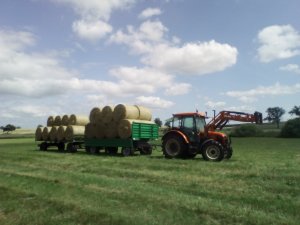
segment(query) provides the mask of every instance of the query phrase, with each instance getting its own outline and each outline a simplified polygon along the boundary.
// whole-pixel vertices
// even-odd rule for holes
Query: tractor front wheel
[[[215,141],[212,141],[206,144],[205,145],[202,150],[202,155],[204,159],[204,160],[211,161],[221,161],[224,157],[224,150],[221,144]]]
[[[172,158],[181,157],[186,151],[186,149],[187,147],[182,138],[177,135],[169,135],[163,139],[163,152],[166,158]]]

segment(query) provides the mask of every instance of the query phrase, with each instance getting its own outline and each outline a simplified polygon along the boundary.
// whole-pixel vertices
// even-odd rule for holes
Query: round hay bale
[[[149,108],[147,108],[143,106],[134,105],[138,108],[139,112],[139,116],[138,119],[141,120],[151,121],[152,119],[152,114]]]
[[[61,117],[59,115],[55,116],[53,127],[54,126],[60,126],[61,124]]]
[[[57,129],[58,127],[57,126],[53,126],[50,131],[49,133],[49,137],[50,141],[56,141],[57,139]]]
[[[43,127],[37,127],[35,133],[35,141],[42,141],[43,139],[42,133],[43,131]]]
[[[138,107],[131,105],[118,104],[115,108],[113,113],[113,117],[114,121],[119,121],[123,119],[138,119],[139,117],[139,111]]]
[[[100,120],[101,116],[101,108],[97,107],[95,107],[90,111],[89,120],[91,123],[96,123],[99,118]]]
[[[111,123],[104,124],[104,137],[109,138],[117,138],[118,136],[118,123],[114,121],[109,122]]]
[[[113,113],[114,109],[113,106],[105,106],[102,110],[102,121],[105,123],[110,123],[112,121],[113,117]]]
[[[154,122],[142,120],[136,120],[124,119],[119,122],[118,129],[118,136],[122,139],[126,139],[131,137],[132,133],[132,123],[135,122],[140,123],[155,124]]]
[[[65,140],[65,131],[67,127],[68,126],[62,126],[62,125],[58,127],[57,132],[57,141],[60,142]]]
[[[85,129],[84,136],[89,139],[96,138],[96,124],[94,123],[88,123],[85,127]]]
[[[50,127],[54,125],[54,117],[53,116],[49,116],[47,120],[47,126]]]
[[[68,141],[72,141],[77,138],[82,138],[84,136],[85,132],[85,126],[78,126],[72,125],[68,125],[65,132],[65,139]]]
[[[107,129],[105,125],[102,123],[97,123],[96,126],[96,131],[95,135],[97,139],[103,139],[105,135],[103,134],[105,134],[105,130]]]
[[[69,115],[64,115],[61,120],[61,125],[66,126],[70,125],[69,124]]]
[[[49,139],[49,133],[51,129],[51,127],[44,127],[43,130],[42,135],[43,141],[48,141]]]
[[[84,126],[89,123],[89,121],[88,117],[84,116],[80,116],[73,114],[69,117],[69,125],[80,126]]]

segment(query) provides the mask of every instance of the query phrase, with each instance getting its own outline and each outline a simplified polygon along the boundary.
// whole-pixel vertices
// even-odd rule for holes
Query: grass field
[[[53,151],[43,152],[37,151],[34,141],[30,138],[20,139],[0,139],[0,224],[38,224],[42,225],[51,224],[153,224],[293,224],[299,224],[300,218],[300,139],[260,138],[233,138],[234,155],[232,159],[218,163],[206,162],[199,156],[193,160],[168,160],[163,158],[161,151],[156,151],[150,156],[136,156],[124,158],[116,156],[106,156],[101,154],[97,156],[88,155],[83,152],[72,154]]]

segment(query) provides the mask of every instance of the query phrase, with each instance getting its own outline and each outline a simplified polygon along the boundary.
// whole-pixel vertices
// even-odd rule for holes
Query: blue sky
[[[10,123],[24,127],[34,127],[39,124],[45,124],[48,115],[80,114],[87,115],[93,106],[115,105],[119,103],[138,104],[150,107],[153,113],[153,117],[168,118],[172,113],[186,111],[207,111],[210,116],[213,110],[229,110],[249,112],[260,111],[264,113],[268,107],[282,106],[288,113],[295,104],[299,106],[300,86],[300,2],[296,0],[225,0],[84,0],[1,0],[0,15],[0,105],[0,126]],[[287,112],[283,119],[291,118]]]

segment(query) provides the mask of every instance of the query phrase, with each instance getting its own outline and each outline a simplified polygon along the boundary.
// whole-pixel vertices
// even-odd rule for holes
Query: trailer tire
[[[95,147],[90,147],[90,154],[93,154],[94,155],[99,153],[99,148]]]
[[[212,140],[205,144],[202,148],[202,155],[204,159],[204,160],[209,161],[221,161],[224,157],[224,149],[220,143],[216,141]]]
[[[123,147],[122,150],[122,155],[125,156],[129,156],[134,154],[134,150],[131,148],[127,147]]]
[[[60,152],[64,152],[65,150],[65,144],[63,142],[59,142],[61,143],[58,143],[57,148],[58,146],[58,151]]]
[[[163,148],[163,152],[166,158],[172,158],[181,157],[186,153],[187,147],[183,140],[180,136],[172,134],[167,136],[163,139],[163,143],[162,148]]]
[[[118,147],[106,147],[105,149],[105,153],[111,155],[116,155],[118,151]]]
[[[138,147],[140,151],[140,154],[143,155],[151,155],[152,153],[152,146],[148,143],[144,143],[142,144]]]
[[[77,147],[72,143],[68,143],[67,146],[67,151],[71,153],[73,153],[77,152]]]
[[[46,142],[42,142],[40,145],[40,150],[43,151],[47,151],[47,147],[48,147]]]

